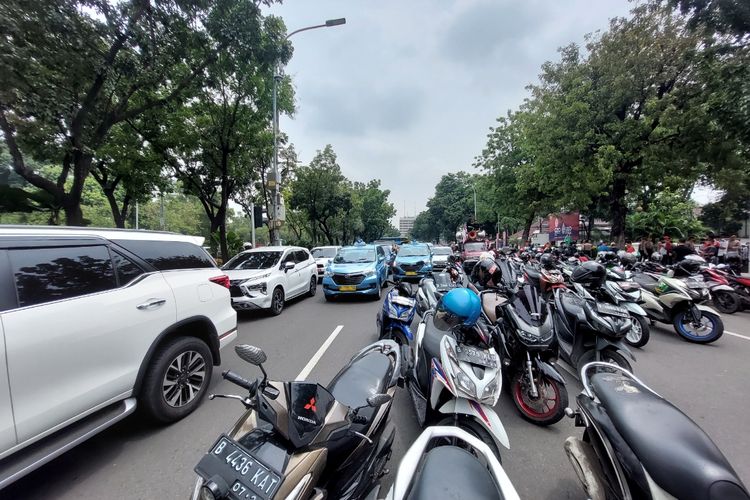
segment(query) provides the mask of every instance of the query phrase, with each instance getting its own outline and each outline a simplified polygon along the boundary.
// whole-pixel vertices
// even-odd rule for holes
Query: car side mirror
[[[287,262],[284,264],[284,268],[285,272],[290,270],[294,269],[296,264],[293,262]]]
[[[376,394],[367,398],[367,402],[370,407],[378,407],[391,401],[393,396],[386,394]]]

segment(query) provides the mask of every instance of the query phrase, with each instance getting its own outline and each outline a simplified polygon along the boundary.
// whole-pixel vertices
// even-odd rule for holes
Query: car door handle
[[[154,309],[163,305],[166,303],[166,299],[159,299],[153,298],[148,300],[148,301],[138,305],[136,309],[143,310]]]

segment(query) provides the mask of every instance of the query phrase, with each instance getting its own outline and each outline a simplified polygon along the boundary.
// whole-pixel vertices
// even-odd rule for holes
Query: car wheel
[[[382,287],[380,282],[379,279],[376,283],[376,287],[377,293],[372,296],[372,299],[375,300],[379,301],[381,299],[382,293]]]
[[[205,395],[210,382],[213,368],[213,358],[210,350],[204,341],[194,337],[180,337],[170,341],[161,347],[149,363],[149,369],[145,376],[139,400],[139,406],[145,415],[155,421],[165,423],[174,422],[188,415],[198,406]]]
[[[308,295],[309,297],[313,297],[316,295],[317,287],[317,276],[312,276],[310,280]]]
[[[273,292],[271,306],[269,310],[271,315],[276,316],[280,315],[283,310],[284,306],[284,290],[280,287],[276,287]]]

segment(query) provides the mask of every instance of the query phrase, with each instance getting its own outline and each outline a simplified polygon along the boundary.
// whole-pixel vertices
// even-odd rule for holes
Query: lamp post
[[[477,198],[476,189],[474,184],[471,185],[473,191],[474,209],[474,221],[476,224],[477,220]]]
[[[280,73],[280,69],[277,65],[274,77],[273,90],[273,103],[272,107],[273,119],[273,172],[275,183],[273,201],[273,218],[272,225],[275,231],[273,245],[281,245],[280,234],[278,223],[281,205],[280,184],[281,178],[278,166],[278,131],[279,119],[277,105],[278,84],[282,77]],[[332,27],[342,25],[346,23],[346,18],[329,19],[323,24],[306,27],[294,31],[285,36],[285,40],[298,33],[314,29]]]

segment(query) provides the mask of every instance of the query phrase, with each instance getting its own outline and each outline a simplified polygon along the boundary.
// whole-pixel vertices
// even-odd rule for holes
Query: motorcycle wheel
[[[738,311],[740,307],[740,302],[739,298],[735,292],[722,291],[712,292],[712,301],[715,306],[721,313],[732,314]]]
[[[650,329],[648,320],[644,317],[639,315],[631,315],[631,319],[633,320],[633,325],[630,330],[626,335],[625,340],[631,346],[639,348],[647,344],[650,338]]]
[[[632,373],[633,371],[631,364],[627,359],[613,348],[606,348],[601,351],[599,361],[614,364]],[[577,367],[578,376],[582,368],[587,364],[596,360],[596,350],[590,350],[583,354],[579,360]],[[604,368],[597,368],[594,373],[601,373],[612,372],[612,370]]]
[[[720,317],[714,313],[702,311],[701,320],[701,325],[697,328],[692,322],[692,318],[689,317],[689,311],[683,310],[676,314],[673,321],[673,325],[676,332],[684,339],[688,341],[701,344],[705,344],[713,342],[717,340],[723,335],[724,331],[723,323]]]
[[[524,373],[518,373],[514,376],[511,386],[515,405],[522,417],[533,424],[544,426],[551,425],[561,420],[565,413],[565,409],[568,405],[568,395],[565,386],[554,380],[542,375],[537,382],[538,397],[534,398],[529,394],[529,390],[525,382],[526,378]]]
[[[484,427],[472,418],[458,415],[448,416],[438,422],[436,426],[456,426],[461,428],[487,445],[501,464],[502,462],[500,451],[492,437]],[[446,442],[441,444],[456,446],[472,451],[470,447],[461,441],[456,441],[455,438],[445,438]]]

